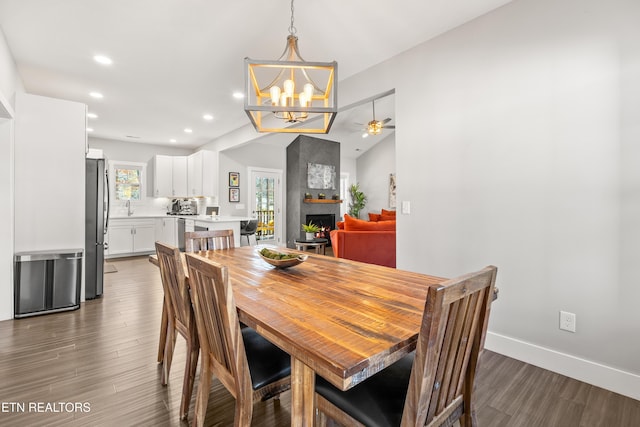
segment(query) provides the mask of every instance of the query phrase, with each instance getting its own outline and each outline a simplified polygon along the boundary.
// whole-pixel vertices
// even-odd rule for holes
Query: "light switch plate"
[[[402,201],[401,208],[401,213],[404,214],[410,214],[410,201]]]

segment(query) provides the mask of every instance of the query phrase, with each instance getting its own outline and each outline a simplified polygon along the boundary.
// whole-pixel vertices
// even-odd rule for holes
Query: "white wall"
[[[364,153],[357,160],[357,180],[360,185],[360,189],[367,197],[367,201],[365,207],[360,216],[363,219],[368,219],[367,212],[380,213],[381,209],[392,209],[389,205],[389,186],[390,174],[396,172],[396,158],[395,133],[386,136],[382,135],[377,137],[385,138]],[[373,138],[376,136],[371,136],[368,138]]]
[[[499,299],[493,306],[487,345],[491,349],[640,400],[640,312],[636,306],[640,298],[640,175],[640,44],[640,3],[635,0],[518,0],[359,74],[340,82],[340,100],[344,106],[391,87],[396,89],[396,146],[397,202],[411,201],[411,215],[398,215],[398,268],[453,277],[492,264],[498,265]],[[577,332],[572,334],[558,329],[559,309],[577,314]]]
[[[10,106],[15,106],[15,94],[18,92],[24,92],[24,88],[13,58],[5,39],[4,35],[0,29],[0,99],[5,99]]]
[[[0,320],[10,319],[13,315],[13,246],[14,241],[13,190],[13,160],[14,156],[13,133],[13,120],[0,118],[0,195],[5,202],[0,208]]]
[[[89,137],[88,142],[90,148],[101,149],[107,159],[134,162],[151,162],[155,154],[164,155],[173,155],[177,156],[193,154],[194,150],[184,148],[161,145],[146,144],[124,141],[114,140],[101,138]]]
[[[255,143],[225,150],[219,153],[219,161],[220,173],[219,177],[220,193],[219,202],[220,210],[220,214],[224,215],[239,216],[251,216],[250,207],[248,200],[247,190],[248,178],[247,168],[253,166],[259,166],[263,168],[276,169],[286,171],[286,149],[276,146],[255,142]],[[230,203],[228,196],[228,172],[240,172],[240,203]],[[287,135],[292,141],[296,136]],[[283,189],[286,189],[286,182],[282,182]],[[286,174],[283,174],[283,180],[286,181]],[[283,210],[283,219],[286,213]]]
[[[0,209],[0,320],[10,319],[13,315],[13,264],[14,242],[14,128],[15,93],[23,91],[23,86],[18,74],[14,60],[7,46],[3,33],[0,30],[0,175],[0,197],[4,202]]]
[[[15,251],[78,249],[84,248],[85,240],[85,135],[86,105],[74,102],[26,94],[18,94],[16,101],[15,144]]]
[[[638,178],[640,118],[640,3],[633,0],[598,1],[594,0],[518,0],[394,59],[397,107],[397,155],[398,201],[411,201],[411,214],[398,217],[398,267],[450,277],[491,264],[499,266],[500,297],[493,308],[487,347],[636,398],[640,398],[640,340],[634,338],[640,333],[639,236],[640,187]],[[558,330],[558,310],[566,310],[577,314],[577,332],[573,334]]]

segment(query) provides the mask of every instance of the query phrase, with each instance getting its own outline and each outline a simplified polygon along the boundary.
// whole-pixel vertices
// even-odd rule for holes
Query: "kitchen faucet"
[[[127,216],[131,216],[133,213],[133,211],[131,209],[131,201],[132,200],[128,199],[126,201],[127,212]]]

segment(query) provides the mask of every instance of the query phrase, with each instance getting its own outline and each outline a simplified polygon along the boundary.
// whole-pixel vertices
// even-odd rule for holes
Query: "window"
[[[112,181],[113,198],[117,201],[124,201],[128,200],[135,201],[140,201],[144,198],[145,190],[146,166],[144,163],[126,162],[121,162],[112,162],[110,168],[110,174]]]

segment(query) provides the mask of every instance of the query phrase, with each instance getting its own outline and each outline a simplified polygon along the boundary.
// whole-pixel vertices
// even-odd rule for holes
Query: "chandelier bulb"
[[[314,93],[314,86],[310,83],[306,83],[303,88],[305,94],[308,100],[311,101]]]
[[[280,96],[280,105],[283,106],[287,106],[287,95],[284,91]]]
[[[294,93],[295,86],[295,82],[290,79],[286,79],[288,80],[285,80],[283,85],[284,87],[284,91],[287,95],[289,97],[293,97]]]
[[[281,90],[277,85],[275,85],[270,88],[270,94],[272,102],[272,106],[273,105],[277,106],[280,100]]]
[[[306,92],[301,92],[299,95],[299,103],[301,107],[308,107],[308,98]]]

